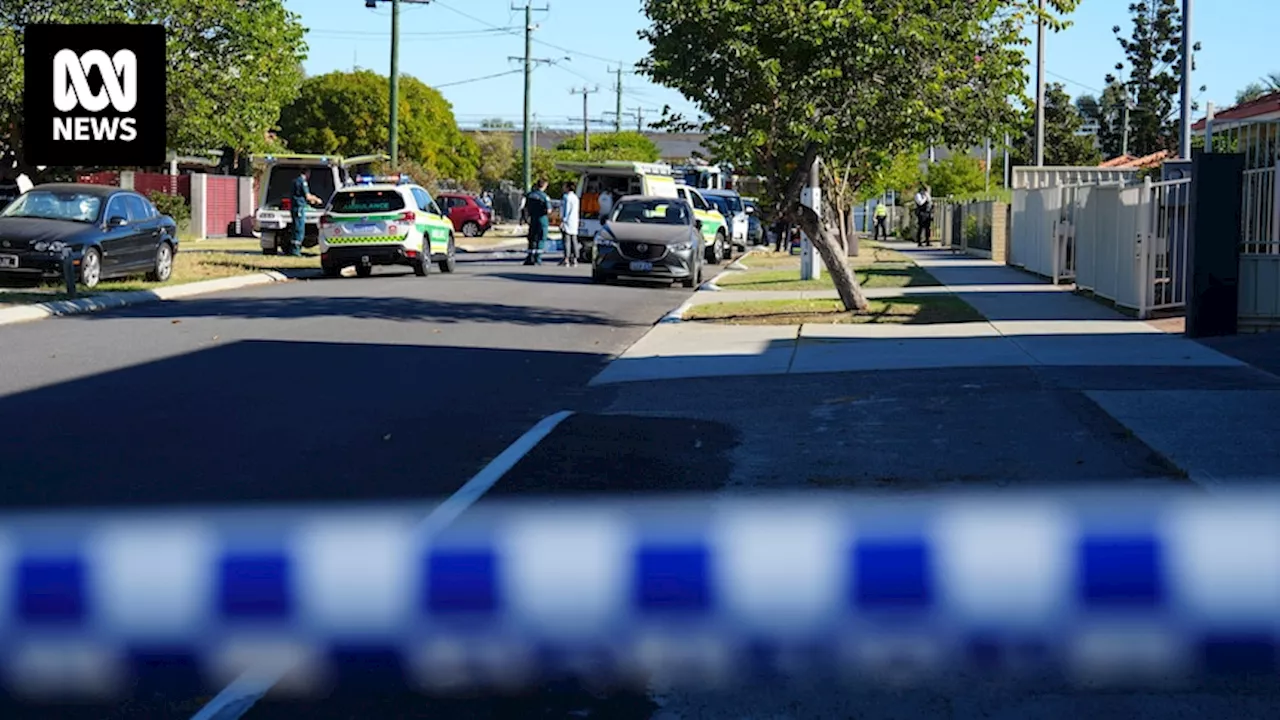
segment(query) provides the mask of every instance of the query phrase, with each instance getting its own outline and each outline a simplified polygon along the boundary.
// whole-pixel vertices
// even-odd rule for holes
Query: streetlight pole
[[[1044,53],[1045,33],[1044,20],[1042,14],[1037,20],[1037,92],[1035,126],[1036,131],[1035,142],[1035,156],[1034,160],[1037,167],[1042,167],[1044,163],[1045,113],[1045,78],[1044,71],[1045,57]],[[1045,12],[1045,0],[1039,0],[1038,6],[1041,14]]]
[[[398,147],[399,47],[399,22],[400,0],[391,0],[392,6],[391,27],[392,39],[391,46],[389,90],[390,99],[389,118],[389,152],[393,169],[398,169],[399,156]]]
[[[1182,55],[1180,138],[1180,154],[1183,159],[1191,159],[1191,78],[1194,55],[1191,26],[1192,20],[1192,0],[1182,0]]]

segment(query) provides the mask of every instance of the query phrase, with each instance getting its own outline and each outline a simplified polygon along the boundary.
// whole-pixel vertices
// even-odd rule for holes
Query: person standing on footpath
[[[888,209],[882,197],[877,203],[874,210],[874,218],[875,222],[873,232],[873,240],[878,240],[883,236],[884,240],[888,241],[887,225],[888,213]]]
[[[549,232],[549,216],[550,200],[545,191],[549,182],[544,178],[540,178],[526,196],[525,205],[529,223],[527,236],[528,250],[524,265],[541,265],[543,244]]]
[[[564,250],[564,258],[560,264],[564,266],[574,266],[578,265],[579,246],[577,233],[580,219],[580,204],[573,182],[565,182],[562,187],[563,191],[560,228]]]
[[[916,241],[918,246],[926,247],[931,245],[931,227],[933,219],[933,203],[930,188],[926,185],[921,185],[914,199],[917,225]]]

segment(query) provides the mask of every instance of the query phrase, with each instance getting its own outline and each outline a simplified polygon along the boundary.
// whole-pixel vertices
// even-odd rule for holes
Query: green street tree
[[[1176,150],[1179,141],[1178,120],[1182,58],[1181,39],[1182,23],[1180,0],[1140,0],[1129,5],[1132,18],[1132,33],[1125,38],[1119,25],[1112,28],[1127,60],[1128,80],[1122,80],[1116,75],[1108,75],[1105,80],[1109,86],[1118,82],[1123,85],[1126,93],[1136,106],[1130,113],[1129,154],[1140,156],[1163,150]],[[1115,67],[1118,73],[1127,69],[1125,63],[1117,63]],[[1199,51],[1198,42],[1192,49]]]
[[[641,133],[624,131],[620,133],[592,133],[590,153],[584,150],[584,137],[579,134],[563,140],[552,151],[535,147],[532,159],[533,178],[544,177],[549,180],[548,194],[554,198],[559,197],[563,183],[576,181],[577,175],[556,170],[555,164],[559,162],[595,162],[618,161],[654,162],[659,159],[660,151],[654,143]],[[513,165],[507,175],[507,179],[519,184],[522,180],[522,173],[519,165]]]
[[[509,176],[520,157],[509,134],[498,132],[480,132],[472,136],[478,150],[480,159],[477,171],[477,182],[483,188],[495,188]]]
[[[368,69],[352,72],[333,72],[306,79],[297,99],[283,109],[280,118],[280,134],[294,152],[348,155],[374,153],[384,150],[388,145],[389,90],[387,78]],[[475,142],[458,129],[451,106],[440,93],[411,76],[401,75],[399,92],[399,149],[403,159],[421,164],[429,173],[467,185],[475,183],[481,158]]]
[[[299,17],[286,9],[282,0],[152,0],[142,3],[131,0],[32,0],[0,3],[0,145],[17,152],[21,121],[22,65],[20,61],[22,30],[29,22],[113,22],[163,23],[167,31],[167,144],[176,151],[200,152],[212,149],[230,149],[234,155],[262,150],[269,146],[268,133],[276,123],[282,106],[295,98],[307,49]]]
[[[1252,101],[1266,95],[1280,90],[1280,72],[1273,72],[1262,78],[1247,85],[1237,93],[1235,100],[1237,105]]]
[[[986,186],[986,176],[981,160],[968,155],[956,154],[930,165],[926,174],[926,182],[930,187],[932,195],[936,198],[942,198],[950,196],[967,196],[982,192]]]
[[[1051,166],[1090,166],[1098,164],[1102,159],[1093,137],[1079,134],[1086,122],[1083,112],[1074,105],[1062,84],[1053,82],[1046,89],[1045,118],[1045,164]],[[1029,112],[1024,121],[1025,130],[1014,143],[1015,164],[1029,165],[1034,155],[1034,118]],[[1097,102],[1090,97],[1086,105]]]
[[[765,177],[773,205],[784,218],[797,220],[819,252],[847,310],[866,310],[867,304],[830,229],[818,214],[800,204],[800,193],[817,159],[852,169],[847,182],[859,189],[899,155],[920,146],[973,147],[1013,126],[1017,115],[1010,99],[1023,97],[1026,81],[1025,26],[1037,16],[1035,0],[863,0],[855,3],[830,0],[772,0],[762,3],[733,0],[644,0],[644,11],[653,24],[640,34],[652,47],[640,70],[657,83],[677,90],[709,120],[701,123],[670,116],[664,124],[673,128],[699,127],[711,133],[720,156],[751,158],[750,168]],[[1055,11],[1072,10],[1076,0],[1049,0]]]
[[[1086,121],[1092,121],[1097,127],[1097,141],[1103,156],[1108,159],[1120,156],[1123,150],[1124,118],[1124,107],[1128,96],[1125,87],[1117,82],[1107,85],[1100,99],[1088,94],[1078,97],[1075,104],[1077,110]],[[1132,125],[1134,111],[1130,111],[1130,125]]]

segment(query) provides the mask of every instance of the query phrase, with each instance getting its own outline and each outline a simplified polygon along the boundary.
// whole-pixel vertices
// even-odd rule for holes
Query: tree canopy
[[[29,23],[58,22],[120,22],[163,23],[167,31],[168,76],[167,81],[167,144],[173,150],[190,152],[229,148],[234,153],[252,152],[269,147],[268,133],[274,126],[282,106],[294,98],[302,78],[301,62],[306,58],[305,32],[297,15],[287,10],[282,0],[150,0],[144,4],[132,0],[33,0],[0,4],[0,141],[9,152],[18,150],[23,80],[21,57],[22,29]]]
[[[1045,128],[1044,161],[1047,166],[1089,166],[1098,164],[1102,159],[1094,137],[1080,134],[1086,121],[1083,111],[1073,104],[1062,83],[1052,83],[1047,86],[1045,98]],[[1028,113],[1023,130],[1014,144],[1014,160],[1016,164],[1028,165],[1033,163],[1035,138],[1034,129],[1034,118]],[[1096,105],[1096,99],[1082,97],[1085,106]]]
[[[1017,117],[1010,99],[1023,97],[1026,82],[1025,25],[1037,15],[1035,0],[863,0],[855,3],[830,0],[645,0],[644,10],[653,25],[640,33],[652,47],[640,70],[656,82],[679,91],[708,120],[700,124],[669,116],[667,127],[701,127],[709,132],[715,156],[747,159],[750,170],[766,178],[768,190],[783,217],[798,218],[828,267],[847,309],[866,308],[841,251],[817,214],[800,206],[800,190],[819,156],[848,169],[849,184],[856,189],[873,179],[903,153],[931,144],[970,148],[1015,126]],[[1076,0],[1050,0],[1049,5],[1060,12],[1072,9]]]
[[[280,118],[280,134],[296,152],[354,155],[377,152],[388,146],[390,98],[388,78],[367,69],[353,72],[337,71],[306,79],[296,100],[283,109]],[[399,148],[403,159],[421,164],[429,172],[465,184],[475,183],[481,159],[476,143],[458,129],[451,106],[439,92],[410,76],[401,75],[399,91]]]
[[[956,154],[930,165],[926,175],[926,181],[929,185],[933,196],[939,198],[951,196],[966,196],[982,192],[986,187],[986,174],[982,161],[972,156]]]
[[[580,133],[561,142],[552,150],[535,148],[531,161],[533,178],[546,177],[549,181],[548,193],[553,197],[560,197],[562,183],[576,181],[576,175],[556,170],[554,165],[559,162],[589,162],[622,161],[653,162],[659,160],[660,150],[650,139],[641,133],[624,131],[620,133],[591,133],[591,152],[584,151],[584,138]],[[512,164],[507,173],[507,179],[517,183],[522,182],[522,169],[518,161]]]
[[[1127,97],[1135,104],[1130,116],[1129,137],[1129,154],[1140,156],[1163,150],[1176,150],[1179,141],[1178,120],[1180,85],[1183,61],[1181,42],[1182,21],[1180,0],[1140,0],[1129,5],[1132,18],[1131,34],[1125,37],[1120,26],[1112,27],[1128,63],[1128,78],[1123,80],[1114,74],[1106,77],[1107,86],[1121,84]],[[1116,72],[1126,70],[1125,63],[1116,63]],[[1123,111],[1123,103],[1118,103],[1116,110]],[[1198,43],[1192,50],[1199,50]]]

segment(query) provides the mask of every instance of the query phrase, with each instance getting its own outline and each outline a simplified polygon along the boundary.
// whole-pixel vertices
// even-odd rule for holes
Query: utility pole
[[[531,186],[532,162],[532,156],[533,148],[531,138],[530,116],[531,112],[531,81],[532,67],[536,61],[532,57],[532,33],[535,28],[532,21],[532,13],[536,10],[540,12],[548,11],[548,7],[537,8],[533,7],[531,0],[526,0],[523,8],[525,16],[525,50],[523,60],[524,79],[522,172],[523,190],[527,192]],[[521,8],[516,5],[512,5],[511,10],[517,10]]]
[[[1192,103],[1191,92],[1191,79],[1194,56],[1191,27],[1192,19],[1192,0],[1182,0],[1182,36],[1181,43],[1182,55],[1180,138],[1180,154],[1183,159],[1191,159],[1191,107]]]
[[[628,114],[634,114],[637,120],[637,132],[642,133],[644,132],[644,127],[643,116],[645,112],[660,112],[660,110],[651,108],[636,107],[627,109],[631,112]]]
[[[593,89],[589,89],[585,86],[580,89],[571,89],[569,93],[574,94],[582,93],[583,102],[583,113],[582,117],[584,140],[584,151],[590,152],[590,140],[588,99],[589,95],[595,93],[599,92],[599,86]]]
[[[1044,20],[1042,16],[1037,18],[1037,67],[1036,74],[1037,92],[1035,126],[1035,165],[1041,168],[1044,164],[1045,112],[1045,75],[1044,71],[1045,57],[1044,51],[1045,35]],[[1041,15],[1045,10],[1045,0],[1039,0],[1038,5]]]
[[[1011,144],[1011,137],[1009,133],[1006,133],[1004,139],[1003,162],[1003,174],[1004,186],[1006,190],[1011,189],[1012,179],[1012,173],[1010,152]]]
[[[398,151],[398,110],[399,88],[399,14],[401,2],[427,5],[431,0],[389,0],[392,6],[391,21],[391,40],[389,90],[389,133],[388,152],[390,156],[393,169],[398,167],[399,156]],[[365,8],[376,8],[378,0],[365,0]]]
[[[1123,122],[1122,145],[1122,150],[1121,157],[1128,157],[1128,145],[1130,129],[1130,114],[1132,107],[1132,101],[1126,96],[1123,108]]]
[[[622,105],[622,81],[623,71],[620,65],[616,72],[617,73],[616,90],[616,106],[615,133],[621,133],[621,127],[623,110]]]

